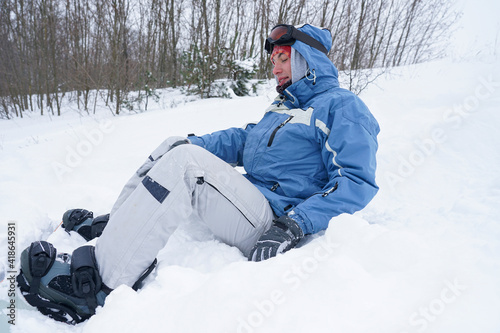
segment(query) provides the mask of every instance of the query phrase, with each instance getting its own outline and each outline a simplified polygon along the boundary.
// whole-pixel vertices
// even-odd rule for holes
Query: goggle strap
[[[301,41],[310,46],[315,48],[324,53],[327,55],[328,51],[324,45],[314,38],[303,32],[297,29],[293,29],[292,36],[294,38],[297,40]]]

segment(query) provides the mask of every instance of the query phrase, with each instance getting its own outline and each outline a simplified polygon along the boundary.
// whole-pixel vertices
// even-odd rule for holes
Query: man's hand
[[[280,253],[286,252],[296,246],[299,241],[304,237],[304,233],[298,224],[291,218],[285,215],[277,219],[268,231],[263,234],[250,252],[247,260],[256,261],[265,260],[275,256]]]

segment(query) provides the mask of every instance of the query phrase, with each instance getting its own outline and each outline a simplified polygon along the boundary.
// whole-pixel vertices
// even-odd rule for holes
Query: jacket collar
[[[291,104],[294,108],[298,108],[302,106],[315,96],[322,93],[327,90],[333,88],[338,87],[338,82],[336,78],[332,76],[320,76],[318,77],[313,74],[309,74],[309,75],[298,81],[293,84],[286,89],[284,91],[282,95],[285,97],[285,104]]]

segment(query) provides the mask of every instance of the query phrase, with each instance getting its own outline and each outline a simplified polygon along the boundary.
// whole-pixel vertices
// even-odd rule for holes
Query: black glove
[[[277,219],[268,231],[265,232],[259,239],[256,244],[250,252],[247,260],[256,261],[265,260],[287,251],[295,247],[300,240],[304,237],[304,233],[298,224],[291,218],[285,215]]]

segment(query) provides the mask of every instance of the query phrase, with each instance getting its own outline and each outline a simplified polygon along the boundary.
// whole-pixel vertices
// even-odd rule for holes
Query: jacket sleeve
[[[376,137],[379,131],[378,124],[362,101],[357,98],[349,98],[349,102],[343,100],[341,109],[329,123],[330,127],[324,125],[322,129],[317,128],[323,161],[328,171],[328,181],[320,193],[316,193],[296,206],[288,215],[299,223],[305,234],[313,234],[325,229],[332,218],[343,213],[353,213],[365,207],[377,193],[378,187],[375,181],[377,141]]]
[[[189,136],[188,138],[192,144],[198,145],[214,154],[226,162],[234,166],[243,166],[243,152],[248,132],[256,125],[254,124],[249,124],[242,128],[231,128],[215,132],[214,133],[201,136]]]

